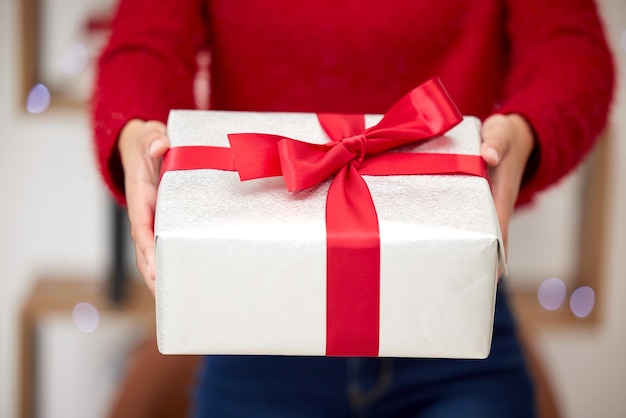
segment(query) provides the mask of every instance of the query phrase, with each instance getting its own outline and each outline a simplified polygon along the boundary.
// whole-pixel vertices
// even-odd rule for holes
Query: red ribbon
[[[241,180],[283,175],[288,191],[304,190],[334,176],[329,188],[326,207],[327,251],[327,337],[326,354],[330,356],[377,356],[379,347],[380,265],[380,241],[377,215],[369,190],[361,175],[467,174],[488,177],[482,157],[469,155],[401,153],[384,153],[388,150],[443,134],[461,121],[462,116],[437,79],[433,79],[416,88],[392,107],[377,125],[365,130],[363,115],[317,115],[331,142],[321,145],[308,143],[275,135],[247,133],[227,135],[232,148],[208,147],[176,147],[169,150],[163,162],[162,171],[187,169],[210,168],[238,171]]]

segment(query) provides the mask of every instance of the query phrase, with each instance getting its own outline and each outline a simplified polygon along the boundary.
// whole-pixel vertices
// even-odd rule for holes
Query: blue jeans
[[[491,353],[487,360],[375,358],[276,357],[268,356],[207,356],[199,378],[195,401],[195,417],[209,417],[302,418],[306,417],[421,418],[459,417],[468,418],[525,418],[534,417],[533,389],[520,350],[513,321],[503,293],[499,289],[497,298],[493,340]]]

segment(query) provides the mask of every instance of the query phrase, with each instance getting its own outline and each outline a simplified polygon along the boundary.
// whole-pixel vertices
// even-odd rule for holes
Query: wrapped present
[[[498,222],[484,163],[480,157],[480,121],[471,117],[462,118],[437,81],[430,81],[407,95],[385,115],[318,115],[314,114],[211,111],[171,111],[167,126],[172,147],[164,159],[155,219],[157,332],[159,350],[167,354],[247,354],[464,358],[485,358],[490,350],[498,267],[505,264]]]

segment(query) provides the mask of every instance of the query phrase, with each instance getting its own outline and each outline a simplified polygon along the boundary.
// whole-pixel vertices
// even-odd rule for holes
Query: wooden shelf
[[[145,324],[145,328],[153,332],[155,326],[154,303],[153,296],[142,281],[134,280],[128,280],[127,298],[121,303],[115,305],[107,297],[107,291],[103,285],[106,281],[74,276],[60,276],[58,277],[44,277],[37,281],[25,302],[21,313],[20,338],[20,417],[25,418],[33,418],[35,414],[35,378],[37,351],[36,331],[37,323],[41,318],[47,315],[66,312],[70,315],[74,306],[78,303],[83,302],[93,305],[102,317],[113,316],[120,316],[140,324]]]

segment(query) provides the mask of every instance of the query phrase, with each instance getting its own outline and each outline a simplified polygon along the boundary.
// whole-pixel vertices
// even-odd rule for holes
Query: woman
[[[93,110],[96,147],[104,179],[120,203],[127,203],[139,269],[149,288],[154,291],[153,220],[160,159],[169,146],[164,123],[170,108],[194,108],[192,89],[198,51],[208,49],[211,55],[211,109],[353,113],[381,113],[409,90],[433,76],[439,76],[462,112],[483,119],[481,155],[489,166],[494,199],[505,242],[510,217],[515,207],[529,202],[536,193],[559,180],[584,158],[606,121],[613,83],[612,62],[592,0],[502,0],[430,2],[426,1],[323,0],[311,2],[276,0],[170,0],[157,3],[141,0],[121,0],[110,41],[102,56]],[[196,399],[198,416],[304,416],[533,417],[532,391],[504,294],[499,290],[491,357],[483,361],[437,360],[243,357],[211,357],[200,376]]]

